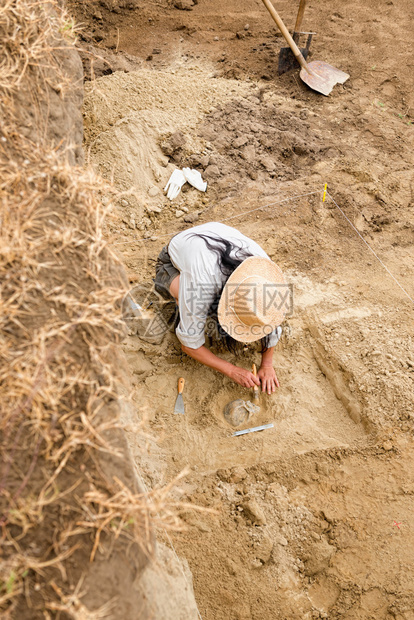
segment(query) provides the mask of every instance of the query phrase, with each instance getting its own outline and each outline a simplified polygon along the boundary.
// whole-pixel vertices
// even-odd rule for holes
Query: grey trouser
[[[169,300],[173,299],[169,291],[171,283],[180,273],[174,266],[171,261],[168,251],[168,246],[164,246],[157,259],[156,268],[156,275],[154,281],[154,285],[155,289],[164,299]]]

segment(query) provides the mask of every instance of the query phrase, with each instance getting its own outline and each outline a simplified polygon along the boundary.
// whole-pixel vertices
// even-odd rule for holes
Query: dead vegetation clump
[[[59,610],[62,618],[102,618],[110,614],[110,603],[91,613],[80,600],[85,592],[82,585],[88,563],[111,552],[121,542],[143,559],[154,551],[150,520],[155,516],[164,524],[176,525],[175,513],[167,505],[168,488],[146,496],[136,484],[119,420],[120,396],[113,369],[119,360],[116,345],[125,332],[120,308],[127,286],[122,269],[107,247],[101,232],[105,215],[100,197],[113,191],[91,172],[69,165],[77,146],[70,145],[70,136],[49,140],[48,119],[52,117],[51,103],[56,95],[62,108],[53,114],[63,116],[67,99],[71,94],[71,78],[66,75],[64,58],[76,53],[65,40],[74,28],[63,11],[55,3],[29,0],[7,0],[0,9],[0,246],[0,447],[0,517],[1,535],[0,576],[0,609],[3,617],[44,618]]]

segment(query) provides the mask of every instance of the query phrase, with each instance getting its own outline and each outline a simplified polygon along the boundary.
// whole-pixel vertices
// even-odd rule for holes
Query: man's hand
[[[234,365],[218,357],[203,345],[196,349],[189,348],[182,345],[182,350],[196,360],[224,374],[243,387],[251,388],[255,385],[260,386],[259,378],[254,376],[252,372]]]
[[[196,360],[224,374],[240,385],[247,388],[252,388],[256,385],[258,386],[262,385],[263,392],[267,391],[270,395],[279,384],[271,362],[271,356],[273,349],[269,349],[263,354],[261,367],[256,377],[250,371],[232,364],[218,357],[203,345],[195,349],[182,345],[182,350]]]
[[[232,366],[228,372],[228,376],[234,381],[240,385],[247,388],[251,388],[255,385],[260,386],[260,382],[258,376],[254,376],[252,372],[237,366]]]
[[[262,387],[262,392],[267,392],[270,396],[270,394],[275,392],[276,388],[280,386],[273,366],[261,366],[258,372],[257,376],[260,380]]]

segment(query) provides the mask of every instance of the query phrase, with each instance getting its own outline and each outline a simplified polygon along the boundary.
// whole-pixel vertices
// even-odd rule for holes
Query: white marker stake
[[[275,427],[274,426],[272,422],[271,424],[262,425],[262,426],[253,427],[248,429],[237,431],[232,435],[233,437],[242,435],[254,432],[256,432]]]

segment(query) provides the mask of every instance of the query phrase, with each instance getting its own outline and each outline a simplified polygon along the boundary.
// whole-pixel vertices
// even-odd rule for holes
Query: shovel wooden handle
[[[299,49],[279,15],[269,0],[262,0],[265,6],[269,12],[271,16],[277,25],[286,41],[292,50],[294,55],[301,67],[308,71],[309,71],[307,64],[304,58]]]
[[[307,0],[300,0],[300,2],[294,30],[295,33],[299,33],[301,28],[302,23],[305,9]]]
[[[184,389],[185,379],[181,377],[178,380],[178,394],[182,394],[182,393]]]

